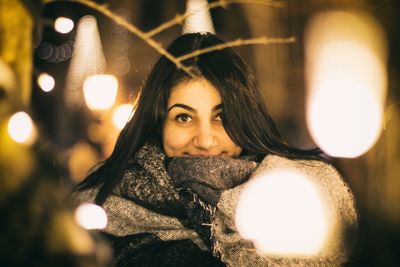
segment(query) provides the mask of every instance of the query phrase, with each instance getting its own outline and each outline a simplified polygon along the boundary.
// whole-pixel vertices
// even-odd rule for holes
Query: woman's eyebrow
[[[189,111],[193,112],[197,111],[195,109],[187,105],[179,103],[177,103],[168,108],[167,112],[169,112],[172,108],[179,107],[185,109]],[[222,103],[217,105],[212,108],[212,112],[218,111],[218,110],[222,109]]]
[[[177,103],[168,108],[167,112],[169,112],[172,108],[177,107],[179,107],[187,110],[193,112],[195,112],[195,109],[187,105],[179,103]]]
[[[215,106],[212,108],[212,112],[218,111],[218,110],[222,109],[223,105],[222,107],[222,103],[220,104],[219,104]]]

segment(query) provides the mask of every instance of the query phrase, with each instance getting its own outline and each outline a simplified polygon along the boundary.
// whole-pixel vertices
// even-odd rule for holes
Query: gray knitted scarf
[[[222,191],[238,185],[246,181],[257,167],[256,158],[251,156],[235,159],[227,157],[185,157],[167,158],[163,152],[160,145],[156,142],[152,142],[144,145],[130,161],[121,182],[116,189],[116,193],[149,209],[167,215],[175,215],[181,212],[181,207],[179,191],[186,188],[190,189],[204,201],[215,206]]]

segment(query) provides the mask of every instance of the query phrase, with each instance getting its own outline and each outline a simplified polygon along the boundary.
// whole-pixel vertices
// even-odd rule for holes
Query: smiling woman
[[[236,157],[240,155],[242,149],[232,141],[225,130],[221,119],[222,107],[221,98],[218,92],[207,80],[201,79],[196,79],[182,83],[171,89],[171,94],[168,103],[168,114],[163,126],[163,146],[165,153],[168,157],[189,156],[221,156]]]
[[[103,206],[108,216],[108,225],[103,231],[114,247],[114,266],[278,266],[285,265],[308,266],[340,266],[349,256],[357,227],[357,218],[352,194],[335,169],[320,159],[318,149],[305,151],[294,148],[287,144],[279,134],[267,111],[253,73],[238,54],[230,47],[189,58],[181,62],[196,76],[189,75],[163,56],[157,61],[141,91],[140,97],[134,114],[121,132],[111,156],[102,163],[77,187],[75,196],[79,201],[94,202]],[[334,214],[332,221],[332,242],[325,244],[326,250],[317,251],[312,255],[304,255],[297,253],[275,255],[266,253],[260,256],[253,244],[239,235],[234,222],[236,206],[244,187],[258,173],[275,168],[288,168],[297,170],[314,182],[324,199],[329,214]],[[208,47],[223,43],[215,35],[207,33],[183,34],[169,46],[168,51],[177,57]],[[296,224],[299,215],[310,216],[307,210],[295,211],[294,220],[285,224]],[[263,202],[256,202],[252,205],[263,214]],[[279,210],[281,203],[277,202],[275,210]],[[268,212],[267,216],[277,216]],[[284,208],[283,212],[290,212]]]

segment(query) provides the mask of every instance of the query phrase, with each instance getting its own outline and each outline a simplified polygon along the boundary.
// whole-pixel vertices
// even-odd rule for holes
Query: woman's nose
[[[214,134],[214,131],[211,124],[204,124],[199,126],[195,135],[193,139],[193,145],[197,148],[202,150],[206,150],[214,146],[216,142],[216,138]]]

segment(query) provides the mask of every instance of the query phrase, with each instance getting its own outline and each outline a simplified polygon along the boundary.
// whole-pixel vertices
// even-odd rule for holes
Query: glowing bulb
[[[55,21],[54,27],[56,31],[61,33],[64,34],[69,33],[74,27],[74,23],[71,19],[64,17],[58,17]]]
[[[322,249],[328,234],[329,226],[323,203],[318,191],[308,178],[299,172],[283,169],[277,169],[258,176],[254,178],[243,191],[239,199],[235,217],[236,226],[240,235],[246,239],[252,240],[257,250],[262,254],[277,255],[313,255],[317,253]]]
[[[130,118],[132,114],[133,106],[130,104],[123,104],[116,108],[112,116],[112,120],[114,124],[117,129],[122,129],[128,121]]]
[[[386,57],[386,39],[382,29],[372,17],[365,14],[361,14],[335,11],[322,13],[311,20],[306,36],[306,52],[307,88],[308,92],[307,103],[307,124],[310,134],[315,142],[323,151],[332,156],[353,158],[361,155],[370,149],[378,139],[382,129],[383,113],[387,88]]]
[[[55,85],[55,81],[53,77],[50,75],[46,73],[43,73],[38,76],[37,82],[41,89],[45,92],[49,92],[53,89]]]
[[[97,205],[90,203],[84,203],[79,206],[75,212],[75,219],[79,225],[80,225],[86,229],[104,229],[107,225],[107,216],[104,210],[104,209]]]
[[[84,96],[86,103],[90,109],[95,110],[103,110],[108,109],[112,107],[115,101],[117,94],[118,85],[118,81],[116,77],[112,75],[100,74],[92,75],[85,79],[83,86]]]
[[[11,138],[18,143],[29,144],[33,143],[33,142],[35,138],[35,130],[33,122],[30,116],[26,113],[22,111],[20,111],[11,116],[8,123],[8,132]]]

